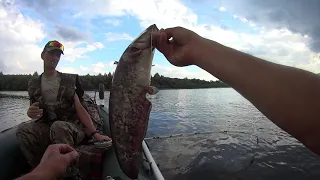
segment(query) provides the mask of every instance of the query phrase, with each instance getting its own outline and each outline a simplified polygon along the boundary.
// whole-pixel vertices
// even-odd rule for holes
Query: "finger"
[[[164,54],[164,55],[167,59],[171,59],[171,55],[173,50],[173,46],[175,46],[169,42],[166,33],[162,32],[159,40],[158,50],[162,53]]]
[[[60,153],[64,154],[74,151],[76,151],[74,148],[66,144],[58,144],[58,146]]]
[[[44,113],[43,112],[43,110],[41,109],[37,110],[29,110],[29,114],[33,114],[36,115]]]
[[[39,102],[36,102],[31,105],[32,106],[39,106]]]
[[[110,138],[106,136],[102,139],[106,141],[111,141],[111,138]]]
[[[42,113],[29,113],[30,116],[37,116],[42,115]]]
[[[29,110],[36,110],[40,108],[37,106],[31,106],[30,105]]]
[[[68,153],[63,155],[63,156],[65,159],[67,164],[69,165],[79,157],[79,153],[76,151],[72,151]]]
[[[166,35],[168,39],[168,40],[173,37],[174,33],[177,29],[179,27],[171,27],[173,28],[168,28],[162,31],[166,34]]]

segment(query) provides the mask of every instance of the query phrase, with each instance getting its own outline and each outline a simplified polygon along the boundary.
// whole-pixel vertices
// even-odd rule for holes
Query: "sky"
[[[296,67],[316,73],[320,73],[320,25],[317,21],[320,16],[320,1],[314,0],[270,0],[266,1],[244,0],[71,0],[65,1],[43,0],[0,0],[0,70],[5,74],[31,74],[37,70],[38,74],[43,72],[43,63],[40,57],[41,52],[45,44],[50,40],[59,40],[65,47],[65,52],[60,61],[57,70],[67,73],[89,74],[93,75],[113,72],[115,68],[114,61],[118,61],[126,47],[147,27],[152,24],[156,24],[160,28],[181,26],[194,31],[200,35],[222,44],[253,55],[275,63]],[[160,52],[156,50],[153,65],[152,74],[158,73],[167,77],[188,78],[194,78],[208,80],[217,80],[213,76],[196,66],[178,67],[171,65]]]

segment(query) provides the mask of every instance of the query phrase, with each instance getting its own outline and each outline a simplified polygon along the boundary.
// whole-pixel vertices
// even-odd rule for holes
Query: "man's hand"
[[[77,151],[70,146],[65,144],[53,144],[48,147],[42,158],[38,167],[45,167],[49,168],[51,172],[54,172],[54,174],[60,175],[66,172],[66,168],[74,161],[78,158],[79,155]]]
[[[109,141],[112,139],[108,137],[109,136],[98,134],[100,133],[96,133],[93,137],[98,141]]]
[[[184,66],[196,64],[196,60],[198,59],[199,50],[203,45],[205,41],[201,36],[192,31],[182,27],[174,27],[172,28],[162,29],[158,32],[153,33],[153,42],[155,47],[168,59],[170,63],[176,66]]]
[[[43,156],[39,164],[33,171],[26,175],[19,178],[19,180],[36,179],[55,179],[64,173],[65,173],[68,166],[79,157],[79,155],[77,151],[70,146],[65,144],[53,144],[48,147]]]
[[[43,110],[39,108],[39,102],[36,102],[32,104],[28,109],[27,114],[30,118],[37,119],[41,117],[43,113]]]

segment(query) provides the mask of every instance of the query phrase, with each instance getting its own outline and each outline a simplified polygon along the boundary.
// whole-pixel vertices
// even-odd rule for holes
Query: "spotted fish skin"
[[[109,117],[111,136],[114,149],[120,166],[123,172],[131,179],[138,179],[139,169],[142,164],[142,142],[145,136],[147,130],[150,112],[152,107],[151,102],[146,97],[146,93],[155,94],[158,90],[155,88],[150,86],[151,80],[151,68],[155,49],[152,45],[152,38],[151,33],[159,30],[155,24],[153,24],[146,28],[126,49],[122,55],[116,68],[112,81],[112,86],[110,90],[109,105]]]

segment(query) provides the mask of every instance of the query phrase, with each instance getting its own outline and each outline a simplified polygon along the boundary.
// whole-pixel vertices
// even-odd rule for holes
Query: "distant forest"
[[[207,88],[211,88],[230,87],[221,81],[208,81],[196,79],[190,79],[186,78],[182,79],[165,77],[156,73],[151,79],[151,85],[152,85],[160,89],[186,89]],[[0,72],[0,91],[27,91],[28,82],[31,78],[39,76],[36,71],[32,76],[31,74],[27,75],[14,75],[10,74],[6,75]],[[110,89],[111,85],[112,75],[110,72],[109,74],[89,75],[80,75],[80,80],[83,87],[85,91],[96,90],[99,88],[99,84],[102,83],[105,85],[106,90]]]

